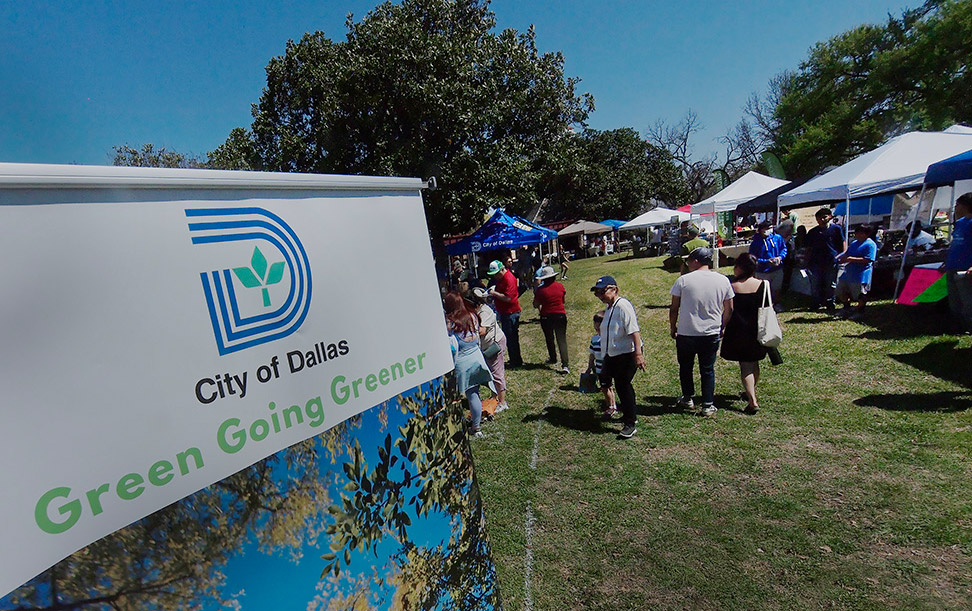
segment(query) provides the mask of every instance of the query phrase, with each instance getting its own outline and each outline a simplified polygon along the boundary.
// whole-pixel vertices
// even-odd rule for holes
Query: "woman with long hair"
[[[721,352],[723,359],[739,362],[741,380],[743,387],[742,398],[747,401],[746,413],[754,414],[760,410],[756,394],[756,388],[760,375],[759,361],[766,357],[768,350],[757,341],[758,325],[758,311],[763,303],[765,292],[768,288],[768,282],[756,278],[757,262],[755,256],[745,252],[736,259],[734,267],[734,278],[731,284],[734,293],[732,314],[724,330]]]
[[[467,397],[471,414],[470,433],[473,437],[481,436],[482,403],[479,391],[480,384],[489,384],[492,388],[492,376],[480,348],[479,337],[480,318],[458,292],[451,291],[445,295],[443,302],[449,334],[456,340],[458,346],[455,357],[455,372],[458,390]]]
[[[467,300],[472,303],[480,320],[480,347],[483,352],[486,362],[492,374],[492,380],[496,390],[496,397],[498,402],[496,413],[504,411],[507,407],[504,357],[506,353],[506,338],[498,321],[495,313],[487,303],[488,292],[484,289],[477,286],[466,294]]]

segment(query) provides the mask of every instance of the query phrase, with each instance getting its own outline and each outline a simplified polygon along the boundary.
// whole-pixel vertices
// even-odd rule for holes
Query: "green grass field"
[[[485,437],[472,443],[506,610],[665,609],[972,608],[972,337],[933,334],[942,323],[940,312],[875,302],[862,324],[807,312],[799,299],[785,300],[783,365],[773,368],[764,360],[759,415],[744,415],[736,363],[717,363],[717,415],[713,420],[675,410],[678,384],[673,342],[668,335],[669,289],[677,276],[660,269],[660,259],[608,258],[572,262],[567,282],[571,375],[563,376],[544,364],[546,352],[531,293],[523,295],[524,317],[520,332],[526,368],[508,372],[511,409],[484,426]],[[648,367],[634,378],[639,414],[638,434],[626,442],[616,438],[620,423],[600,423],[600,395],[577,392],[579,373],[586,367],[592,315],[601,306],[588,289],[599,275],[612,274],[638,311]]]

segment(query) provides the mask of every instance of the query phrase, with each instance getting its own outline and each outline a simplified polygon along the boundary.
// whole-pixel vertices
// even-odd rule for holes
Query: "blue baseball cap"
[[[603,276],[597,279],[595,285],[589,290],[593,291],[607,288],[609,286],[617,286],[616,280],[611,276]]]

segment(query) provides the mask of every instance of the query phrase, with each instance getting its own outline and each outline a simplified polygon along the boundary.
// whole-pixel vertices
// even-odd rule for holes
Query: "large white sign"
[[[4,191],[0,204],[2,280],[0,323],[0,597],[81,547],[286,447],[317,434],[358,413],[452,369],[419,190],[275,191],[271,189],[225,190],[217,192],[197,191],[195,187],[118,195],[117,189],[79,190],[78,204],[62,191],[49,198],[44,189]]]

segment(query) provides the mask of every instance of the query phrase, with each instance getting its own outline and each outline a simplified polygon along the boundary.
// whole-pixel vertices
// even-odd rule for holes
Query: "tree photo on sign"
[[[0,611],[87,609],[100,611],[169,610],[213,611],[243,608],[305,608],[311,611],[346,609],[492,609],[498,606],[498,591],[470,455],[462,430],[460,402],[440,378],[361,414],[309,440],[298,443],[80,550],[0,600]]]

